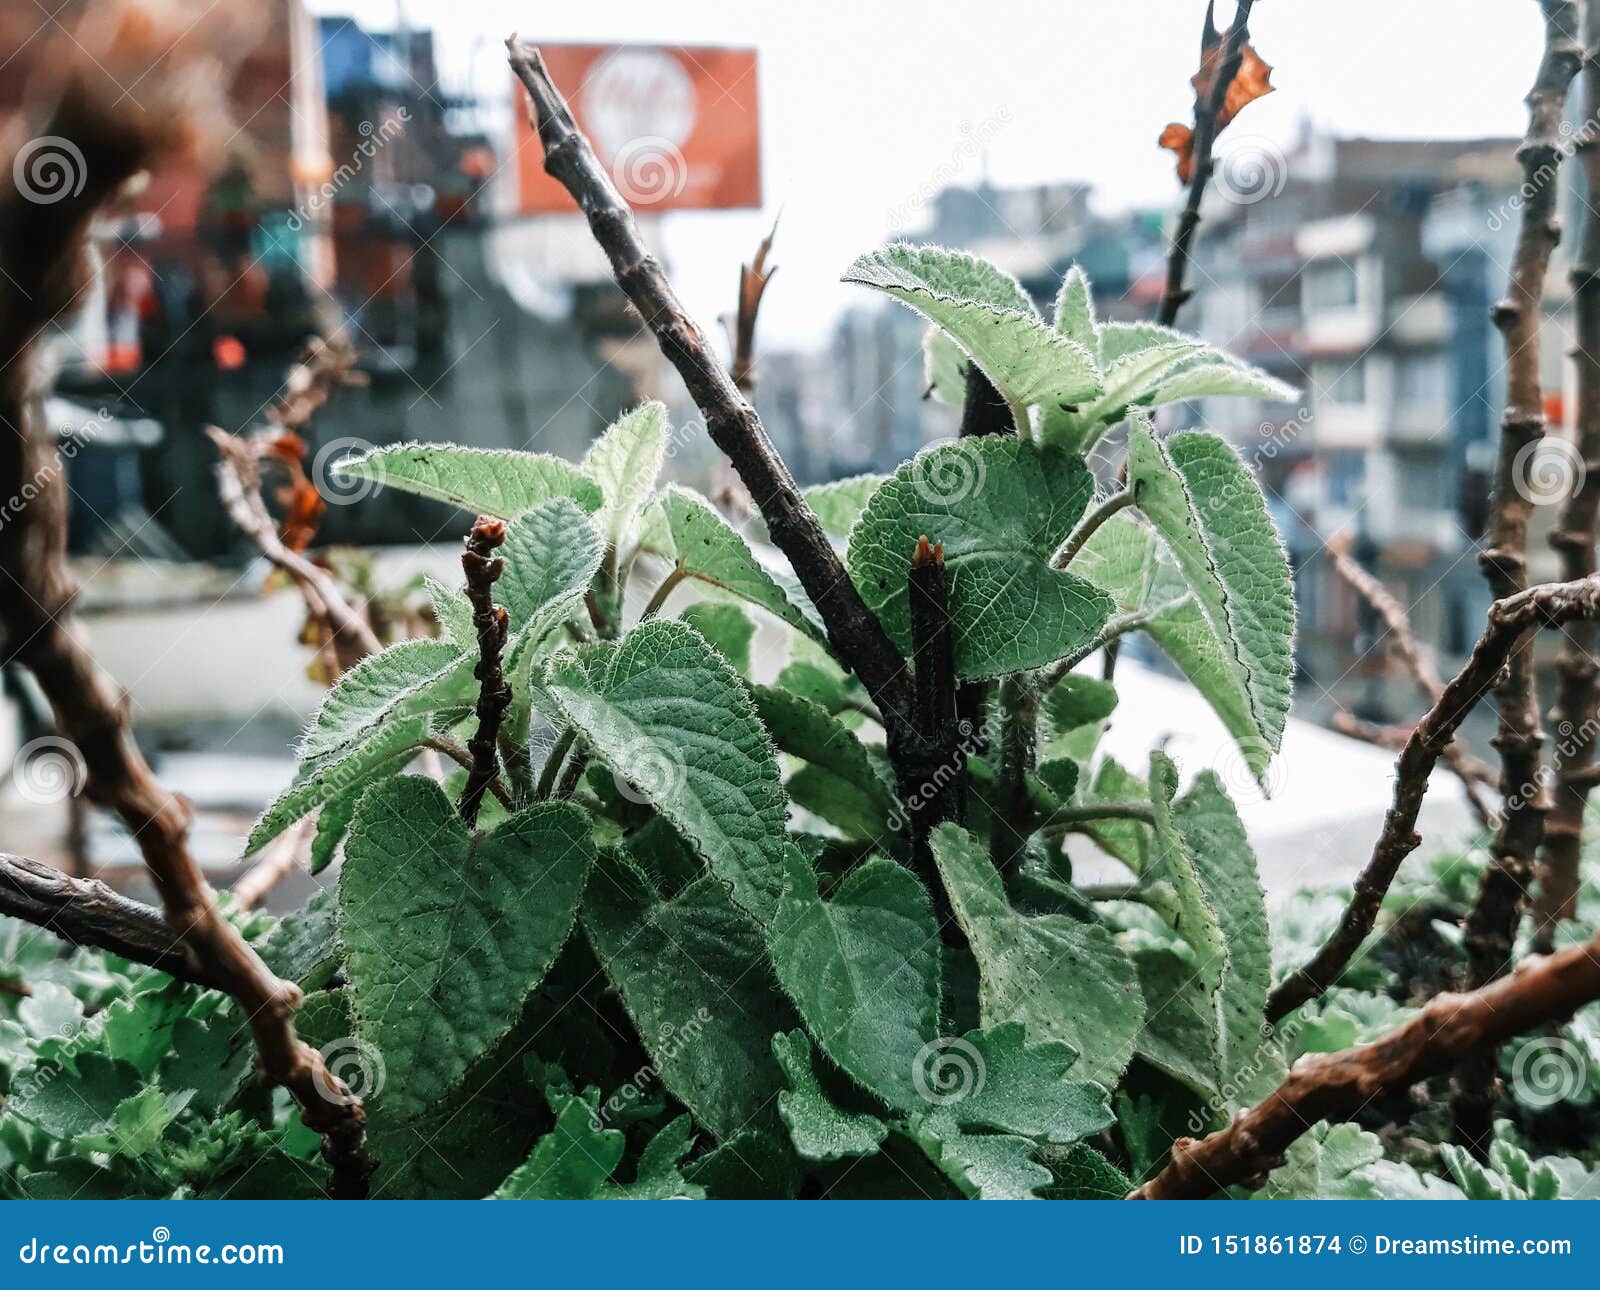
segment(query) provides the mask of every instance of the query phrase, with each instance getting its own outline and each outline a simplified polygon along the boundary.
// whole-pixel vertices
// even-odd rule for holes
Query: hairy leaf
[[[340,909],[357,1033],[386,1063],[382,1108],[397,1119],[411,1120],[457,1087],[471,1063],[508,1031],[566,940],[595,855],[584,813],[568,803],[540,803],[517,813],[488,834],[472,837],[435,781],[403,776],[370,789],[357,807],[340,876]]]
[[[616,986],[663,1083],[711,1134],[724,1140],[750,1128],[776,1128],[776,1098],[783,1081],[771,1048],[771,1035],[796,1025],[794,1013],[772,980],[762,934],[710,875],[693,882],[672,900],[662,900],[638,869],[618,855],[605,855],[584,904],[583,926],[607,975]]]
[[[901,468],[873,496],[853,530],[847,560],[850,575],[898,645],[910,652],[910,619],[907,578],[919,535],[941,543],[950,577],[951,614],[955,625],[957,670],[963,677],[980,678],[1046,665],[1090,643],[1112,612],[1109,597],[1073,574],[1052,567],[1052,558],[1082,515],[1093,492],[1093,481],[1082,461],[1055,449],[1038,449],[1011,437],[960,440],[922,453]]]
[[[658,401],[650,400],[617,420],[593,443],[583,461],[583,472],[599,486],[602,501],[594,516],[595,527],[607,545],[620,547],[653,487],[662,464],[666,445],[667,409]]]
[[[803,495],[828,534],[841,539],[848,537],[851,528],[872,495],[888,476],[873,474],[862,474],[805,489]]]
[[[1021,289],[1001,271],[972,255],[938,248],[894,244],[856,259],[842,279],[884,291],[917,310],[956,340],[1010,404],[1019,408],[1042,403],[1076,403],[1097,396],[1100,382],[1092,355],[1081,345],[1044,324]]]
[[[784,893],[770,936],[772,959],[780,981],[825,1054],[863,1086],[900,1110],[916,1108],[919,1100],[913,1081],[919,1053],[938,1031],[940,1000],[940,936],[928,895],[912,872],[887,859],[874,859],[849,873],[827,902],[818,895],[816,879],[797,849],[790,847]]]
[[[1145,1012],[1134,966],[1106,929],[1061,915],[1025,916],[1010,907],[1001,878],[976,838],[950,823],[934,830],[933,850],[951,905],[978,962],[982,1016],[986,1028],[1013,1021],[1024,1023],[1032,1041],[1060,1040],[1083,1057],[1078,1077],[1112,1084],[1130,1060]]]
[[[1130,433],[1129,480],[1137,490],[1138,505],[1166,542],[1184,578],[1223,647],[1224,662],[1247,698],[1252,726],[1268,761],[1279,747],[1288,712],[1293,671],[1294,607],[1287,560],[1254,478],[1227,443],[1211,434],[1187,433],[1158,444],[1147,423],[1136,418]]]
[[[571,497],[587,513],[594,513],[602,503],[601,487],[568,461],[552,455],[468,447],[449,443],[409,443],[376,448],[334,464],[335,473],[453,504],[464,509],[509,520],[555,496]]]
[[[620,643],[597,646],[578,657],[554,659],[547,673],[547,689],[564,714],[632,792],[650,801],[696,847],[717,877],[730,884],[735,901],[762,921],[771,921],[782,885],[786,804],[774,750],[748,694],[731,668],[690,628],[679,622],[656,620],[640,625]]]
[[[773,1051],[789,1086],[778,1095],[779,1112],[798,1154],[805,1160],[824,1162],[871,1155],[882,1145],[890,1126],[873,1114],[840,1110],[825,1094],[814,1067],[814,1049],[804,1032],[797,1030],[787,1034],[777,1034],[772,1038]]]
[[[812,606],[792,589],[788,591],[758,562],[743,538],[705,501],[686,489],[670,485],[647,509],[641,524],[641,547],[669,561],[688,576],[715,589],[747,601],[822,641],[826,636]]]
[[[869,841],[884,839],[898,808],[892,785],[855,734],[819,704],[776,687],[760,686],[752,691],[760,717],[780,751],[810,763],[790,779],[790,793],[800,805],[854,837]]]

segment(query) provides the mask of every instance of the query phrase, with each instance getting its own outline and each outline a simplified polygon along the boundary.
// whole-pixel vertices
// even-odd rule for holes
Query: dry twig
[[[1540,374],[1540,334],[1545,276],[1559,233],[1555,173],[1563,154],[1560,127],[1568,88],[1582,61],[1576,0],[1540,0],[1545,19],[1545,46],[1535,81],[1528,95],[1529,127],[1516,155],[1524,175],[1524,196],[1507,297],[1494,308],[1494,321],[1505,339],[1507,395],[1490,516],[1489,547],[1478,557],[1486,579],[1497,600],[1517,594],[1527,586],[1527,529],[1534,499],[1525,474],[1546,428]],[[1477,989],[1508,969],[1548,805],[1541,761],[1542,732],[1535,680],[1531,633],[1514,644],[1498,695],[1498,721],[1494,744],[1501,757],[1503,808],[1492,846],[1493,858],[1463,927],[1470,987]],[[1492,1134],[1494,1053],[1475,1054],[1459,1074],[1453,1104],[1457,1140],[1480,1157],[1486,1153]]]
[[[1309,1055],[1296,1062],[1285,1082],[1262,1103],[1238,1115],[1228,1127],[1200,1140],[1179,1138],[1166,1169],[1132,1193],[1129,1199],[1203,1199],[1234,1185],[1258,1188],[1292,1143],[1319,1122],[1349,1120],[1381,1094],[1403,1090],[1476,1054],[1493,1051],[1506,1040],[1545,1025],[1562,1022],[1583,1006],[1600,998],[1600,938],[1519,967],[1517,971],[1469,994],[1438,994],[1413,1020],[1378,1041],[1345,1051]]]
[[[629,209],[572,118],[537,49],[522,45],[514,35],[507,41],[510,63],[527,92],[532,122],[545,150],[545,169],[566,188],[586,216],[594,238],[608,256],[616,282],[650,328],[705,419],[710,437],[728,458],[762,514],[774,544],[784,554],[821,616],[836,655],[859,677],[882,716],[889,751],[903,795],[915,792],[929,758],[916,729],[910,672],[902,655],[858,592],[790,472],[773,447],[759,419],[686,312],[660,266],[644,244]]]
[[[1325,547],[1336,571],[1382,618],[1387,629],[1385,645],[1396,656],[1430,704],[1437,704],[1444,690],[1444,684],[1437,671],[1426,657],[1411,627],[1407,613],[1385,586],[1365,569],[1341,546],[1329,542]],[[1481,794],[1482,782],[1476,771],[1477,764],[1453,741],[1444,751],[1442,760],[1461,782],[1470,806],[1482,827],[1492,828],[1493,813]],[[1390,747],[1363,724],[1341,713],[1335,716],[1335,728],[1348,735]]]
[[[1229,93],[1243,61],[1248,43],[1248,24],[1254,0],[1237,0],[1235,16],[1225,37],[1217,37],[1211,4],[1208,8],[1202,42],[1202,69],[1196,80],[1195,122],[1191,137],[1185,140],[1189,162],[1189,186],[1185,208],[1180,216],[1168,260],[1167,277],[1157,321],[1170,327],[1192,292],[1184,286],[1194,235],[1201,220],[1200,209],[1204,192],[1213,172],[1213,145],[1223,117]],[[1205,82],[1207,68],[1214,69],[1214,80]]]
[[[44,329],[73,305],[88,277],[87,240],[94,212],[137,172],[188,152],[195,141],[195,123],[221,119],[216,93],[228,77],[220,52],[237,53],[236,34],[216,29],[229,18],[212,10],[186,27],[166,23],[140,5],[129,3],[99,9],[47,65],[59,81],[49,116],[32,123],[35,135],[70,141],[81,162],[81,184],[46,205],[9,183],[0,188],[0,268],[10,281],[0,303],[0,492],[20,498],[27,483],[34,499],[0,530],[0,611],[11,656],[34,674],[53,709],[58,729],[77,746],[86,766],[88,799],[117,813],[136,840],[161,896],[165,922],[198,971],[237,1001],[250,1022],[263,1072],[300,1102],[303,1120],[322,1136],[335,1196],[364,1196],[371,1164],[366,1154],[363,1105],[327,1070],[319,1053],[298,1039],[292,1021],[300,990],[275,976],[220,912],[188,844],[191,807],[158,783],[130,737],[125,698],[113,688],[68,624],[77,590],[65,565],[66,493],[61,463],[34,419],[36,393],[30,383],[35,345]],[[151,89],[135,103],[117,86],[136,77]],[[6,165],[0,173],[14,179],[22,167]]]
[[[1394,794],[1371,858],[1355,882],[1351,900],[1332,936],[1314,958],[1275,987],[1267,1003],[1266,1018],[1273,1023],[1327,990],[1360,947],[1374,927],[1381,904],[1402,861],[1421,843],[1414,826],[1433,770],[1469,713],[1497,684],[1515,647],[1532,628],[1600,617],[1600,575],[1574,582],[1543,584],[1496,603],[1490,609],[1486,628],[1460,672],[1446,684],[1439,700],[1419,721],[1397,759]]]

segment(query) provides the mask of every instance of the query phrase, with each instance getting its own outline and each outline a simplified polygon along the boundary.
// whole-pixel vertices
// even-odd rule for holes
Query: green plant
[[[235,919],[273,969],[308,992],[299,1028],[365,1106],[377,1196],[1122,1195],[1166,1156],[1176,1125],[1203,1132],[1271,1090],[1298,1052],[1358,1042],[1406,1016],[1385,994],[1336,991],[1280,1035],[1262,1024],[1274,973],[1268,918],[1248,840],[1220,776],[1203,769],[1186,788],[1163,753],[1135,774],[1098,751],[1116,688],[1070,669],[1119,634],[1142,630],[1164,648],[1226,721],[1250,774],[1265,776],[1287,716],[1294,618],[1287,566],[1252,475],[1223,440],[1198,431],[1158,438],[1143,408],[1195,392],[1277,393],[1269,378],[1170,330],[1095,325],[1086,281],[1070,275],[1052,326],[994,266],[950,251],[893,247],[860,260],[848,275],[899,295],[938,323],[927,344],[936,385],[981,370],[1017,411],[1015,433],[935,446],[892,474],[812,490],[819,512],[847,541],[846,568],[897,648],[914,653],[917,569],[940,571],[955,685],[997,679],[951,765],[909,784],[881,735],[887,722],[831,654],[816,608],[700,496],[656,483],[669,435],[664,408],[649,403],[617,421],[581,464],[439,444],[381,448],[343,464],[345,474],[451,501],[477,515],[463,590],[430,585],[440,637],[392,644],[343,674],[300,743],[300,771],[251,834],[253,850],[315,812],[314,868],[344,855],[336,886],[298,915]],[[0,1157],[15,1193],[193,1195],[316,1191],[315,1138],[253,1080],[238,1009],[220,996],[116,960],[46,958],[37,933],[13,934],[6,963],[32,986],[0,1029],[9,1100]],[[1436,1194],[1452,1185],[1379,1158],[1343,1125],[1299,1144],[1268,1193]],[[442,747],[481,770],[486,698],[494,698],[482,801],[416,771],[418,754]],[[1129,422],[1126,481],[1099,497],[1082,452],[1121,420]],[[1076,835],[1127,865],[1128,885],[1077,888],[1066,841]],[[752,657],[753,612],[783,625],[792,639],[784,666]],[[928,866],[919,867],[910,819],[943,794],[948,809],[927,829]],[[1022,769],[1019,813],[1003,751],[1023,740],[1038,751]]]

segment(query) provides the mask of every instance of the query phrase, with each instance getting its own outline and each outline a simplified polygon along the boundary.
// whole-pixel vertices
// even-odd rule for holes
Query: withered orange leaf
[[[293,481],[290,486],[280,490],[279,497],[285,508],[285,515],[281,526],[282,540],[291,551],[302,552],[309,546],[314,537],[326,505],[313,484],[302,475]]]
[[[1217,114],[1213,134],[1213,140],[1246,105],[1274,90],[1269,81],[1273,68],[1258,56],[1247,36],[1242,46],[1239,69],[1227,87]],[[1202,40],[1200,69],[1191,80],[1195,93],[1195,116],[1197,123],[1203,114],[1208,113],[1226,49],[1226,41],[1214,25],[1214,2],[1208,6]],[[1162,130],[1158,145],[1175,153],[1179,181],[1186,184],[1192,181],[1194,169],[1194,128],[1172,122]]]

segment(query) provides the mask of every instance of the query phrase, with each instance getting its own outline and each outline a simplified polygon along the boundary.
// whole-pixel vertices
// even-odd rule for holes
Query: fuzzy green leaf
[[[667,409],[659,401],[648,401],[615,421],[591,446],[583,461],[583,472],[599,485],[602,501],[594,516],[594,525],[606,543],[613,547],[621,546],[650,493],[663,462],[667,430]]]
[[[334,473],[450,503],[472,512],[509,520],[557,495],[572,498],[587,513],[594,513],[602,503],[601,487],[568,461],[546,454],[476,448],[448,443],[407,443],[376,448],[334,464]]]
[[[700,601],[687,606],[679,615],[680,620],[692,628],[726,659],[740,675],[748,677],[751,670],[751,648],[757,629],[747,614],[737,604]]]
[[[852,527],[874,492],[882,485],[887,476],[876,474],[862,474],[805,489],[803,495],[816,514],[825,531],[831,536],[842,539],[847,538]]]
[[[661,899],[638,869],[618,855],[603,855],[584,906],[582,924],[609,978],[615,984],[664,1085],[694,1113],[697,1122],[721,1140],[751,1128],[776,1128],[776,1097],[783,1080],[771,1049],[771,1035],[796,1025],[793,1010],[773,984],[762,933],[729,898],[723,885],[710,875],[694,881],[671,901]]]
[[[1065,275],[1056,301],[1054,315],[1057,330],[1092,353],[1098,350],[1097,325],[1090,284],[1086,274],[1079,265],[1073,264]]]
[[[808,1036],[798,1030],[773,1036],[773,1051],[790,1087],[778,1094],[779,1112],[798,1154],[807,1161],[825,1162],[871,1155],[882,1145],[890,1126],[873,1114],[841,1110],[826,1097],[814,1067],[815,1054]]]
[[[1131,428],[1128,461],[1130,483],[1137,489],[1138,505],[1167,544],[1184,579],[1223,647],[1223,661],[1247,699],[1255,737],[1263,743],[1268,760],[1280,746],[1291,696],[1295,615],[1287,558],[1254,478],[1225,441],[1205,433],[1184,433],[1160,444],[1143,418],[1136,418]]]
[[[928,896],[913,873],[888,859],[874,859],[849,873],[828,902],[821,899],[809,865],[796,848],[790,847],[785,888],[770,935],[772,959],[780,981],[825,1054],[863,1086],[897,1109],[913,1109],[920,1103],[913,1081],[920,1051],[937,1033],[940,1003],[940,945],[938,928]]]
[[[852,578],[897,644],[909,653],[911,630],[907,579],[919,536],[942,543],[950,580],[951,612],[955,629],[957,670],[963,677],[982,678],[1047,665],[1088,644],[1105,623],[1113,605],[1106,595],[1071,573],[1055,569],[1050,561],[1083,513],[1093,492],[1093,481],[1081,459],[1011,438],[966,439],[925,451],[906,464],[874,494],[852,532],[846,563]]]
[[[658,620],[640,625],[620,643],[593,647],[580,659],[569,656],[553,660],[546,677],[550,695],[599,756],[642,797],[648,799],[694,845],[720,880],[730,883],[735,901],[761,920],[770,922],[782,885],[786,804],[775,753],[747,692],[729,665],[684,623]]]
[[[822,641],[826,636],[809,602],[787,590],[756,559],[745,541],[707,502],[688,490],[671,485],[646,509],[641,524],[641,547],[671,562],[688,576],[722,592],[749,602]]]
[[[974,256],[940,248],[894,244],[856,259],[842,278],[892,295],[928,318],[955,339],[1013,407],[1050,403],[1076,403],[1095,397],[1100,389],[1094,358],[1086,348],[1042,323],[1022,290],[999,270]]]
[[[964,406],[969,360],[965,351],[945,332],[936,325],[930,325],[925,329],[922,341],[925,390],[937,401],[956,407]]]
[[[375,1048],[386,1065],[382,1108],[400,1120],[412,1120],[459,1085],[471,1063],[509,1030],[567,938],[594,856],[586,815],[568,803],[540,803],[519,812],[488,834],[471,836],[437,783],[421,777],[401,777],[370,789],[357,808],[340,877],[341,926],[348,954],[349,988],[360,1038]]]
[[[980,844],[963,829],[946,823],[933,832],[933,852],[955,914],[979,964],[981,1014],[986,1028],[1013,1021],[1023,1022],[1032,1041],[1060,1040],[1083,1057],[1078,1077],[1112,1085],[1131,1059],[1145,1011],[1134,966],[1106,929],[1061,915],[1028,916],[1017,913],[1007,901],[1003,882]]]
[[[1191,399],[1232,396],[1257,398],[1278,402],[1288,402],[1297,398],[1300,391],[1256,367],[1213,353],[1202,362],[1196,362],[1166,377],[1146,400],[1152,407]]]
[[[857,736],[819,704],[776,687],[759,686],[752,691],[760,717],[780,751],[809,763],[790,779],[790,793],[799,804],[854,837],[873,842],[885,838],[898,811],[892,785]]]

